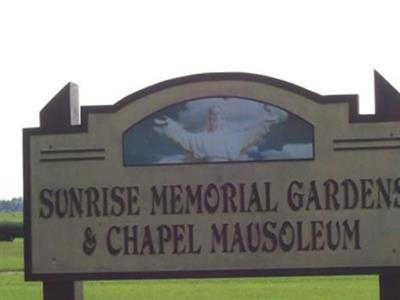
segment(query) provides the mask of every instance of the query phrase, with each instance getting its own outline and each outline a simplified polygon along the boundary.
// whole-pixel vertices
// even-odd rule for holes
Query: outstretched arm
[[[263,105],[263,108],[260,112],[259,119],[253,125],[246,128],[241,131],[239,140],[241,144],[241,151],[242,153],[246,152],[248,148],[260,142],[270,131],[271,126],[278,123],[285,121],[287,119],[288,113],[276,107],[268,105]]]
[[[271,122],[261,121],[259,122],[258,122],[252,126],[247,127],[239,132],[238,134],[238,138],[240,146],[240,149],[241,153],[245,153],[250,147],[259,143],[265,135],[267,135],[270,131]]]
[[[183,149],[189,152],[198,159],[204,158],[204,149],[202,142],[196,134],[188,132],[177,122],[167,117],[162,118],[164,119],[155,119],[154,122],[158,126],[154,128],[157,132],[166,136],[170,138],[175,142],[179,144]]]

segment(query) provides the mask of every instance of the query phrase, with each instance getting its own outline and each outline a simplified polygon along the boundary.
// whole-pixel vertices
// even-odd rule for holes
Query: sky
[[[352,0],[318,1],[269,1],[237,0],[167,1],[106,1],[96,0],[42,1],[5,0],[0,2],[0,131],[2,139],[0,157],[0,200],[22,195],[22,128],[39,126],[39,111],[69,80],[80,86],[80,105],[112,104],[129,94],[161,81],[186,75],[209,72],[245,72],[266,75],[287,81],[321,94],[360,94],[361,113],[373,113],[373,69],[378,71],[394,86],[400,90],[400,30],[399,8],[395,1],[356,1]]]

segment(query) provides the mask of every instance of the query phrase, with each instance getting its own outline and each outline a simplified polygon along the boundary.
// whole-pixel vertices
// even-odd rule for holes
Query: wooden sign
[[[25,271],[27,280],[61,281],[132,278],[169,278],[325,274],[393,274],[400,271],[400,239],[398,234],[400,201],[400,175],[397,164],[400,146],[400,95],[376,72],[376,115],[359,115],[357,95],[322,96],[289,83],[262,76],[239,73],[217,73],[191,76],[164,82],[135,93],[110,106],[78,107],[76,86],[70,83],[42,110],[40,128],[24,129]]]

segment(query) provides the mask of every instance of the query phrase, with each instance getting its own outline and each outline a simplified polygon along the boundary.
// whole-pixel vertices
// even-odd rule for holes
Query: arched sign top
[[[167,80],[153,85],[131,94],[118,101],[114,106],[117,110],[128,104],[147,95],[169,88],[187,84],[211,81],[242,81],[260,83],[269,85],[296,93],[317,102],[324,102],[324,96],[292,83],[271,77],[263,75],[239,72],[232,72],[228,73],[210,73],[196,74]],[[335,95],[335,100],[340,100],[338,95],[338,99]],[[341,99],[341,101],[346,101],[345,99]]]

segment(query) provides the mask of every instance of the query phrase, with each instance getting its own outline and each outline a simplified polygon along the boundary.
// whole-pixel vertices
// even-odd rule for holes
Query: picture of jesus
[[[234,97],[212,97],[192,100],[176,104],[156,112],[130,127],[124,134],[124,165],[173,164],[248,161],[261,161],[307,159],[313,159],[313,126],[297,116],[275,106],[263,102]]]
[[[270,115],[266,111],[262,118],[254,121],[252,125],[237,130],[233,130],[227,126],[225,119],[224,110],[219,105],[214,105],[209,108],[206,123],[206,130],[198,133],[193,133],[186,130],[177,122],[170,118],[166,117],[162,119],[155,119],[155,123],[160,127],[156,128],[158,132],[170,138],[181,146],[187,153],[187,161],[227,161],[244,160],[248,159],[247,151],[252,146],[260,142],[262,138],[268,134],[271,125],[279,121],[279,117]]]

